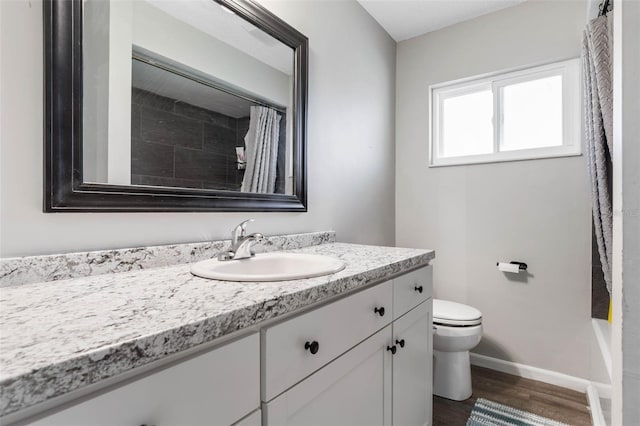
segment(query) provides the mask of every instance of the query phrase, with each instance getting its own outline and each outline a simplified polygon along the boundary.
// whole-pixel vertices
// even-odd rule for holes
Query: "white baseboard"
[[[473,353],[470,354],[471,364],[514,375],[547,383],[559,386],[581,392],[586,392],[587,388],[591,383],[589,380],[580,378],[557,372],[527,365],[499,359]]]
[[[607,398],[611,398],[611,385],[603,383],[594,382],[584,379],[553,371],[527,365],[499,359],[473,353],[470,353],[471,364],[482,367],[554,385],[586,393],[591,412],[592,420],[594,426],[606,426],[600,402],[600,397]]]

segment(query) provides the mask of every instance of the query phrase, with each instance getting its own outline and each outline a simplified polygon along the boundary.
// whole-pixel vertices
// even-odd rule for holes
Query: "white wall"
[[[131,181],[131,87],[132,78],[131,57],[132,23],[132,5],[125,1],[110,2],[109,21],[109,54],[108,58],[109,70],[109,94],[108,133],[107,182],[111,184],[129,185]]]
[[[84,139],[83,148],[83,171],[85,180],[89,182],[108,182],[107,171],[109,124],[108,116],[109,112],[109,41],[110,3],[96,0],[84,2],[83,20],[94,29],[83,34],[85,42],[91,46],[89,54],[85,54],[83,58],[84,80],[83,95],[84,99],[83,108],[83,135]]]
[[[578,157],[434,168],[428,168],[428,85],[494,71],[579,57],[581,30],[585,23],[585,4],[577,1],[528,2],[399,43],[397,50],[396,244],[400,246],[427,247],[436,249],[435,272],[435,296],[473,305],[483,312],[484,337],[476,352],[489,356],[583,377],[589,376],[591,249],[590,209],[586,157]],[[531,275],[526,281],[518,281],[496,270],[496,261],[527,261]]]
[[[84,1],[83,20],[92,29],[83,33],[84,40],[83,59],[84,80],[83,89],[84,102],[83,107],[83,173],[86,182],[103,182],[112,184],[129,185],[131,181],[131,88],[132,73],[131,60],[132,6],[128,1],[108,2],[98,0]]]
[[[310,38],[310,62],[308,148],[309,211],[305,213],[142,213],[42,214],[43,116],[43,83],[42,8],[40,1],[1,1],[0,44],[1,49],[0,70],[0,256],[4,257],[207,240],[227,237],[232,227],[245,218],[254,217],[253,230],[273,234],[330,229],[336,229],[339,241],[390,245],[394,243],[394,127],[395,43],[356,2],[275,1],[266,3],[267,7]]]
[[[639,397],[640,393],[640,165],[640,82],[638,78],[640,71],[640,39],[637,34],[640,23],[640,3],[629,1],[615,1],[614,6],[614,116],[613,167],[613,323],[612,363],[613,369],[612,425],[628,425],[637,424],[640,413]]]

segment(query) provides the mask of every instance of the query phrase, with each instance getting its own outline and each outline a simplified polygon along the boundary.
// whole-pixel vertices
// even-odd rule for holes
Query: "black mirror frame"
[[[308,38],[261,6],[249,0],[214,0],[290,47],[294,50],[294,94],[293,107],[294,195],[245,193],[240,192],[139,186],[124,186],[83,182],[82,167],[82,0],[45,0],[43,10],[44,20],[45,74],[44,184],[44,212],[190,212],[200,211],[237,212],[307,212],[306,140],[308,75]]]

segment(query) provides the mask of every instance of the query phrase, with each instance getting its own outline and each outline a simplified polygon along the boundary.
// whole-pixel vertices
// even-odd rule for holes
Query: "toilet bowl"
[[[482,334],[482,315],[480,311],[472,307],[462,304],[444,300],[433,299],[433,323],[434,333],[433,337],[434,367],[434,395],[458,401],[468,399],[472,393],[469,351],[480,342]]]

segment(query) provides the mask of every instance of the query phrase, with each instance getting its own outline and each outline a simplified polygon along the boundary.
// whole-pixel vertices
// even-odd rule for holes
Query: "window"
[[[430,87],[431,111],[431,133],[430,166],[439,166],[581,155],[579,71],[579,59],[566,61],[512,72],[496,74],[440,84]]]

